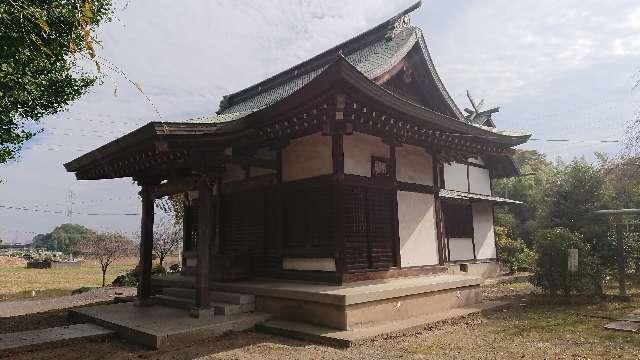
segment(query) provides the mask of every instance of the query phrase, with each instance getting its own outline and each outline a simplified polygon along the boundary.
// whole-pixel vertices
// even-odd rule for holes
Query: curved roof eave
[[[315,98],[341,81],[345,81],[367,95],[380,101],[385,105],[416,119],[427,122],[431,126],[435,125],[467,135],[471,135],[494,142],[512,146],[519,145],[526,142],[531,135],[505,131],[487,127],[474,125],[459,120],[450,116],[444,115],[401,98],[377,84],[362,73],[342,55],[338,54],[337,59],[321,73],[305,85],[288,96],[268,106],[234,120],[229,121],[221,128],[222,132],[230,131],[234,132],[250,128],[265,122],[277,115],[285,113],[289,109],[299,105],[306,101]]]
[[[460,121],[466,122],[465,118],[463,114],[453,99],[450,95],[439,75],[436,68],[427,45],[426,40],[420,28],[416,28],[416,33],[417,41],[420,47],[422,55],[426,63],[431,76],[432,76],[440,92],[448,104],[456,115]]]

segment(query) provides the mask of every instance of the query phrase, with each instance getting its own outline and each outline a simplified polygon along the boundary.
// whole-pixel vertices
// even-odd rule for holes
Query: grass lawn
[[[551,304],[549,299],[537,294],[530,294],[532,287],[525,283],[486,286],[483,290],[486,298],[510,300],[515,302],[515,307],[483,315],[475,315],[429,326],[412,334],[401,336],[395,336],[359,344],[347,349],[339,349],[251,331],[240,333],[231,333],[214,340],[209,339],[160,351],[152,351],[117,339],[79,342],[59,348],[46,348],[16,356],[19,360],[48,359],[227,359],[402,359],[640,359],[640,334],[604,330],[603,325],[624,314],[640,307],[640,285],[630,284],[631,301],[625,302],[610,296],[600,303],[589,303],[592,299],[582,299],[582,303],[568,304]],[[51,317],[56,325],[60,322],[60,315],[54,312]],[[616,288],[610,288],[608,293],[613,293]],[[29,321],[26,317],[19,321]]]
[[[425,332],[408,339],[406,346],[408,353],[428,358],[479,358],[484,359],[492,358],[513,359],[517,358],[538,359],[548,358],[591,359],[640,359],[640,334],[607,330],[602,327],[614,319],[640,307],[640,292],[638,286],[634,286],[632,299],[629,303],[611,298],[599,304],[550,304],[548,299],[538,295],[515,297],[519,303],[513,309],[475,318],[467,322],[442,327]]]
[[[54,297],[68,295],[74,290],[84,287],[99,287],[102,283],[102,274],[99,265],[89,261],[78,268],[54,269],[28,269],[23,265],[4,266],[0,268],[0,301],[24,299],[33,299]],[[135,262],[113,264],[108,268],[106,279],[108,285],[115,277],[135,267]]]

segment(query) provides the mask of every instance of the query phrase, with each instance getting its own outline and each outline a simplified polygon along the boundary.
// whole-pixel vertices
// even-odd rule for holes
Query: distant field
[[[68,295],[74,290],[84,287],[100,287],[102,282],[102,274],[99,265],[92,261],[85,261],[80,268],[56,269],[27,269],[24,261],[14,258],[10,259],[0,256],[0,301],[27,299],[47,298]],[[115,264],[110,266],[107,272],[107,284],[111,283],[115,277],[135,267],[137,261],[136,257],[119,261]]]

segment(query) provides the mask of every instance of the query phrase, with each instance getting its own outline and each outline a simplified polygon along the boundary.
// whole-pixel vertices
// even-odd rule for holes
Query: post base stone
[[[134,302],[134,306],[141,307],[148,307],[152,306],[156,304],[156,302],[154,299],[148,298],[137,298]]]
[[[214,318],[214,309],[212,308],[205,308],[193,307],[195,308],[191,308],[189,313],[191,317],[201,319],[205,319],[210,320]]]

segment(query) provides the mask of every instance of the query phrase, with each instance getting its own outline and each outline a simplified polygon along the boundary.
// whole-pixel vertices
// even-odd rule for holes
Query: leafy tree
[[[545,155],[533,150],[517,150],[514,159],[523,176],[499,180],[494,183],[494,194],[523,202],[522,206],[501,207],[496,209],[496,225],[506,227],[515,238],[521,238],[531,247],[534,242],[535,232],[544,227],[543,218],[549,206],[550,198],[548,191],[549,186],[556,181],[557,173],[553,163],[547,160]]]
[[[559,180],[550,188],[551,202],[547,210],[549,224],[553,227],[563,227],[573,231],[580,231],[597,222],[598,216],[594,214],[595,210],[601,209],[604,198],[604,179],[598,169],[587,162],[584,158],[572,160],[569,164],[559,164]]]
[[[88,59],[93,60],[99,69],[94,47],[97,42],[94,37],[97,26],[110,19],[112,5],[110,0],[9,0],[0,2],[0,164],[16,156],[22,144],[37,133],[36,123],[45,116],[56,113],[78,98],[97,81],[97,76],[81,69],[78,62]]]
[[[70,224],[68,223],[57,226],[52,232],[45,234],[39,234],[34,237],[32,241],[33,248],[43,248],[52,251],[59,251],[68,254],[72,253],[74,251],[76,243],[83,239],[93,235],[93,231],[79,224]]]
[[[135,253],[135,247],[132,241],[123,235],[118,233],[98,233],[84,238],[75,244],[75,248],[77,252],[91,258],[96,259],[100,263],[102,274],[102,287],[106,286],[106,273],[109,267],[114,261],[124,257],[129,256]]]
[[[511,272],[516,272],[525,268],[529,269],[533,267],[535,259],[535,254],[521,239],[513,239],[509,236],[507,228],[497,226],[495,229],[495,235],[497,255],[499,261],[503,264],[508,267]]]
[[[609,208],[636,208],[640,207],[640,156],[626,154],[610,157],[602,153],[595,153],[600,163],[599,169],[604,179],[604,205]]]
[[[573,293],[584,294],[602,294],[603,273],[599,264],[593,255],[589,244],[584,241],[581,234],[572,232],[565,228],[554,228],[538,232],[536,239],[536,251],[537,255],[536,266],[536,271],[534,275],[534,283],[545,291],[555,296],[559,292],[566,296]],[[578,249],[578,267],[576,273],[569,272],[568,265],[569,249]]]

